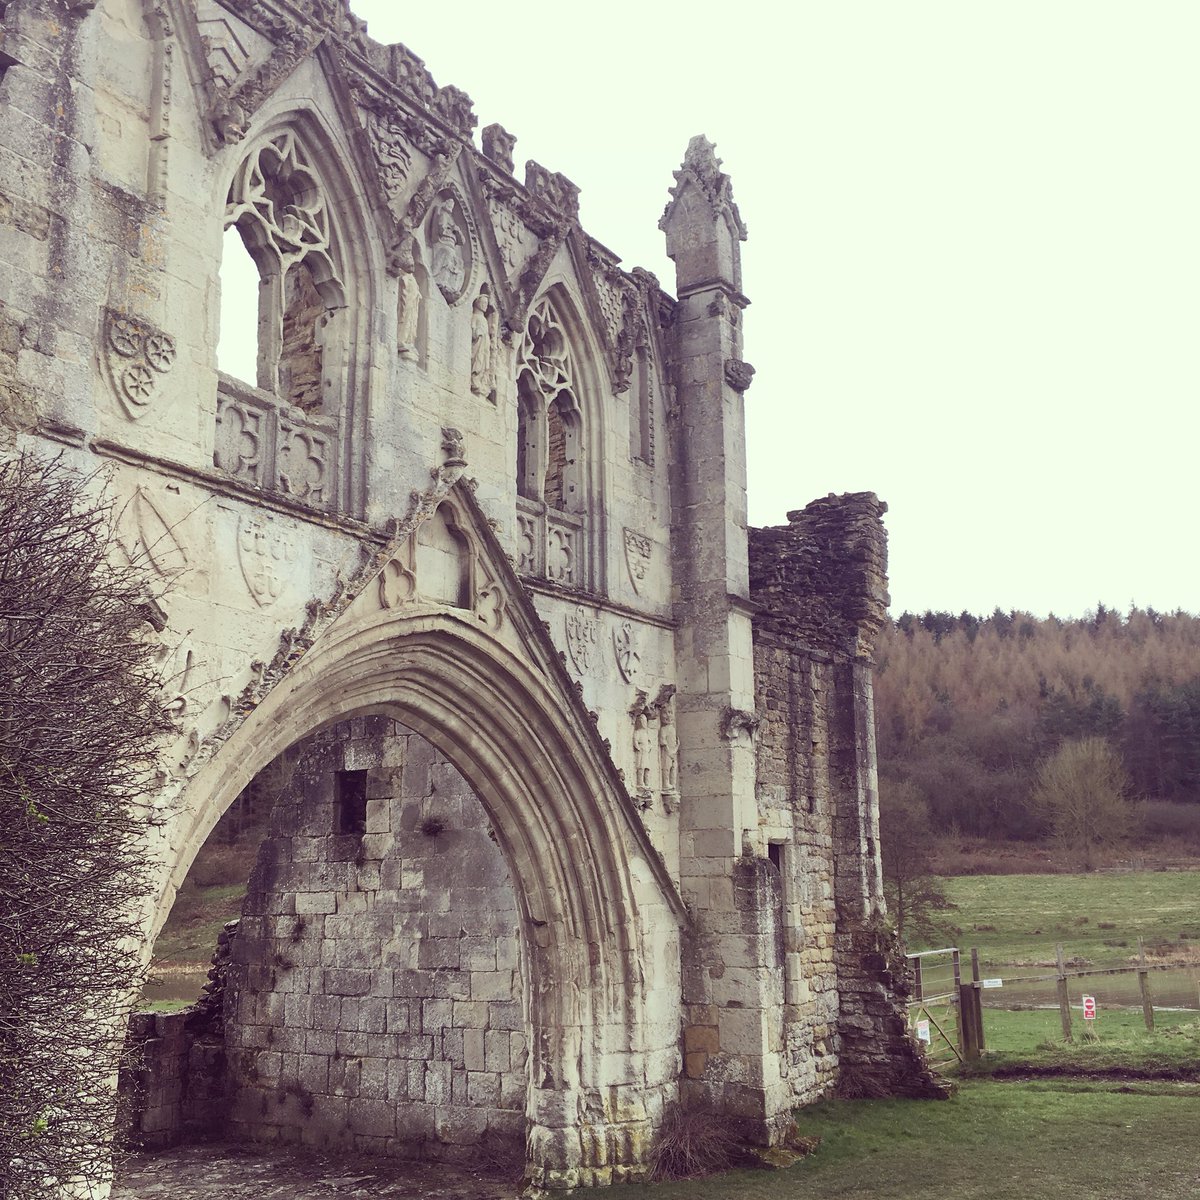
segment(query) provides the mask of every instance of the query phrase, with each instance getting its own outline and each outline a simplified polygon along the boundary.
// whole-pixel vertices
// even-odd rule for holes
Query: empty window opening
[[[284,304],[279,372],[279,396],[290,404],[311,413],[322,407],[323,357],[320,334],[325,312],[325,305],[318,291],[308,264],[302,261],[290,267],[284,279]]]
[[[567,467],[567,428],[560,406],[560,401],[556,400],[549,407],[547,414],[547,429],[548,459],[543,498],[549,507],[564,511]]]
[[[335,833],[362,836],[366,831],[367,787],[368,770],[338,770],[335,775]]]
[[[217,358],[219,370],[251,385],[259,385],[259,318],[260,272],[246,247],[237,226],[230,226],[224,233],[222,258],[220,269],[220,322]]]
[[[579,511],[580,495],[578,473],[579,443],[578,415],[568,394],[562,393],[546,409],[547,464],[542,498],[550,509],[567,512]]]
[[[518,494],[532,500],[540,499],[538,480],[538,419],[537,398],[529,395],[522,382],[518,400],[517,474]]]
[[[772,897],[771,912],[773,929],[772,929],[776,961],[777,966],[784,966],[786,961],[786,942],[785,925],[788,906],[788,881],[784,869],[786,857],[785,843],[771,841],[768,845],[768,858],[778,872],[780,878],[779,887],[772,887]]]

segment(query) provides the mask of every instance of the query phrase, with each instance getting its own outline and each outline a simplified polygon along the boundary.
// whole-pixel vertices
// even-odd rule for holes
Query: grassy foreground
[[[1159,1012],[1153,1033],[1145,1030],[1141,1012],[1113,1010],[1089,1027],[1075,1014],[1072,1043],[1063,1042],[1058,1011],[1010,1011],[984,1009],[984,1025],[987,1050],[983,1058],[962,1068],[968,1074],[1006,1075],[1047,1072],[1084,1075],[1107,1072],[1119,1077],[1200,1080],[1200,1024],[1194,1012]]]
[[[1200,1086],[1175,1084],[1123,1085],[1054,1080],[1025,1083],[964,1082],[958,1095],[947,1102],[895,1101],[825,1102],[800,1112],[800,1132],[823,1139],[817,1153],[786,1171],[739,1171],[706,1180],[611,1189],[611,1200],[827,1200],[986,1200],[1093,1200],[1097,1197],[1191,1200],[1200,1194],[1200,1162],[1194,1154],[1195,1134],[1200,1119]]]
[[[1097,966],[1126,965],[1136,958],[1140,936],[1153,959],[1200,957],[1200,871],[1143,872],[1066,875],[1011,875],[951,877],[944,880],[946,893],[958,908],[946,915],[961,931],[956,935],[959,947],[977,946],[988,963],[1028,966],[1053,962],[1055,942],[1062,942],[1069,957],[1084,957]],[[929,948],[914,944],[912,950]]]

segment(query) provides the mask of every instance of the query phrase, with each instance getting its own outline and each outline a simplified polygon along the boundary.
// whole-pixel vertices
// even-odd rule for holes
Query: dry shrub
[[[139,906],[148,887],[146,849],[153,813],[148,803],[160,740],[173,731],[164,707],[156,644],[147,638],[149,602],[141,573],[115,559],[112,509],[95,495],[95,484],[61,463],[24,454],[0,460],[0,1194],[10,1200],[33,1200],[77,1193],[79,1180],[103,1180],[111,1160],[112,1088],[120,1057],[120,1033],[141,974]]]
[[[650,1164],[653,1178],[657,1180],[684,1179],[707,1175],[726,1170],[745,1161],[747,1151],[732,1132],[727,1119],[711,1113],[684,1111],[675,1103],[667,1108],[652,1151]]]

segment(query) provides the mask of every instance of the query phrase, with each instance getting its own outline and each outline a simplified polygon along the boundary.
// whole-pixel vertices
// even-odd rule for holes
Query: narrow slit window
[[[340,834],[362,836],[366,831],[367,789],[367,769],[357,770],[339,770],[335,776],[335,831]]]

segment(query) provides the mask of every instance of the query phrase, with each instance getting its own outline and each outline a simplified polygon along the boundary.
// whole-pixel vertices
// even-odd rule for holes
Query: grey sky
[[[455,83],[473,96],[481,126],[498,120],[519,138],[516,154],[565,173],[581,186],[584,225],[625,259],[674,282],[656,223],[689,136],[702,131],[716,142],[746,222],[747,357],[759,371],[747,396],[751,522],[764,525],[828,491],[873,490],[889,502],[893,609],[1013,607],[1075,616],[1097,603],[1200,609],[1193,506],[1200,425],[1196,327],[1200,324],[1200,199],[1194,142],[1199,96],[1200,7],[1191,0],[966,0],[804,0],[800,3],[565,3],[480,0],[418,7],[387,0],[352,0],[376,39],[408,44],[442,84]]]

